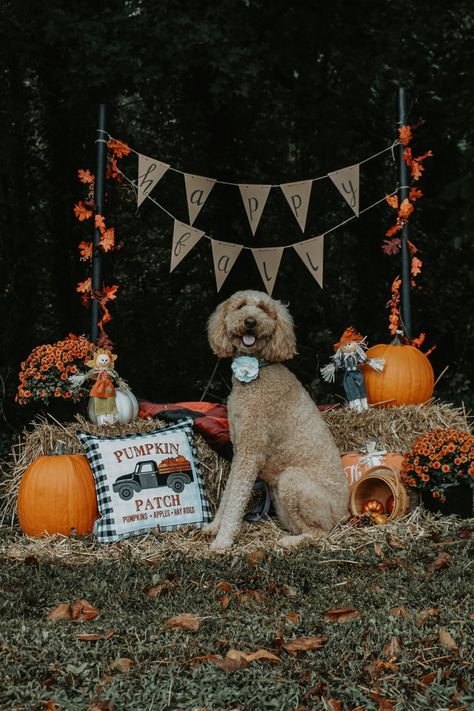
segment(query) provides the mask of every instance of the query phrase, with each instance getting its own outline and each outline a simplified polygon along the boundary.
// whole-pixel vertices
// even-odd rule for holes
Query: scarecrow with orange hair
[[[89,393],[90,397],[94,399],[94,407],[98,424],[115,424],[119,419],[116,401],[116,386],[121,388],[125,391],[129,390],[127,383],[122,379],[118,375],[114,368],[114,364],[117,356],[108,350],[99,347],[94,354],[93,358],[85,363],[91,369],[86,373],[70,376],[69,380],[73,389],[81,387],[86,380],[91,379],[95,381]]]
[[[367,395],[363,375],[359,366],[366,365],[381,373],[384,367],[384,358],[368,359],[365,352],[367,348],[366,337],[362,337],[353,327],[346,328],[339,341],[333,345],[335,353],[331,358],[332,362],[320,369],[323,379],[328,382],[334,382],[336,370],[341,369],[343,373],[343,385],[350,408],[359,412],[368,409]]]

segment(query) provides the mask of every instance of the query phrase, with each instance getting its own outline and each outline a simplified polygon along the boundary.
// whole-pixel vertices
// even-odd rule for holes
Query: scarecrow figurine
[[[94,409],[98,424],[113,424],[118,422],[119,418],[116,400],[116,385],[125,391],[129,391],[128,385],[119,376],[113,367],[114,363],[117,358],[111,351],[99,348],[95,353],[92,359],[85,363],[91,369],[86,373],[71,376],[70,380],[73,389],[81,387],[86,380],[91,379],[95,381],[89,394],[93,401]]]
[[[359,412],[368,409],[367,396],[363,375],[358,365],[368,365],[380,373],[384,367],[384,358],[368,359],[365,353],[367,348],[366,337],[362,337],[353,327],[347,327],[339,341],[333,345],[335,352],[331,358],[333,362],[320,369],[324,380],[328,382],[334,382],[336,369],[341,369],[343,373],[343,385],[350,408]]]

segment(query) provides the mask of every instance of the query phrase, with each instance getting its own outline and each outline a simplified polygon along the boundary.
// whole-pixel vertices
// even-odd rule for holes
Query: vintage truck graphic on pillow
[[[178,457],[165,459],[157,465],[155,460],[146,460],[137,463],[133,472],[121,476],[116,479],[112,487],[114,492],[118,493],[121,499],[128,501],[137,493],[144,489],[163,487],[167,487],[176,493],[184,492],[185,486],[193,482],[193,476],[191,462],[181,455],[176,456]]]

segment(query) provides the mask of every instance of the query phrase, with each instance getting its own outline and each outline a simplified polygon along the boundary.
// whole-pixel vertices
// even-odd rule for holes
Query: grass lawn
[[[314,545],[286,553],[274,551],[220,555],[199,559],[179,551],[153,563],[133,559],[125,549],[121,557],[77,565],[30,555],[21,561],[8,556],[8,542],[13,534],[6,529],[2,532],[0,639],[1,660],[0,709],[81,709],[98,710],[231,709],[259,710],[350,709],[474,709],[472,636],[474,623],[472,522],[451,519],[444,532],[427,530],[422,537],[396,535],[400,528],[380,533],[377,543],[361,536],[360,545],[331,553]],[[72,603],[77,599],[87,600],[101,614],[85,621],[69,620],[71,615],[87,616],[87,609],[62,607],[66,619],[53,621],[46,616],[61,603]],[[166,619],[190,612],[197,631],[166,626]],[[253,659],[229,650],[251,653],[258,651],[269,659]],[[95,640],[79,639],[84,634],[103,636]],[[298,645],[290,645],[296,638],[307,638]]]

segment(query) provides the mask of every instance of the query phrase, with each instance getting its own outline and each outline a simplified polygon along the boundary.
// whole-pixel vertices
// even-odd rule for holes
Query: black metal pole
[[[107,147],[106,126],[106,104],[99,104],[98,119],[98,125],[96,133],[96,166],[94,195],[95,209],[95,214],[104,215],[105,174],[106,170]],[[101,235],[99,228],[95,227],[94,232],[92,267],[92,294],[97,290],[101,290],[102,274],[102,254],[99,246]],[[100,319],[100,308],[96,299],[92,298],[91,305],[91,342],[94,343],[98,340],[98,323]]]
[[[411,289],[411,278],[410,257],[408,245],[409,235],[409,228],[408,223],[403,226],[401,240],[402,277],[401,298],[401,311],[402,325],[406,336],[411,339],[412,333],[410,293]],[[399,163],[400,189],[400,203],[409,196],[408,177],[408,172],[407,165],[403,158],[404,151],[405,147],[400,144],[399,149]],[[399,122],[400,126],[406,125],[406,93],[404,87],[399,87]]]

